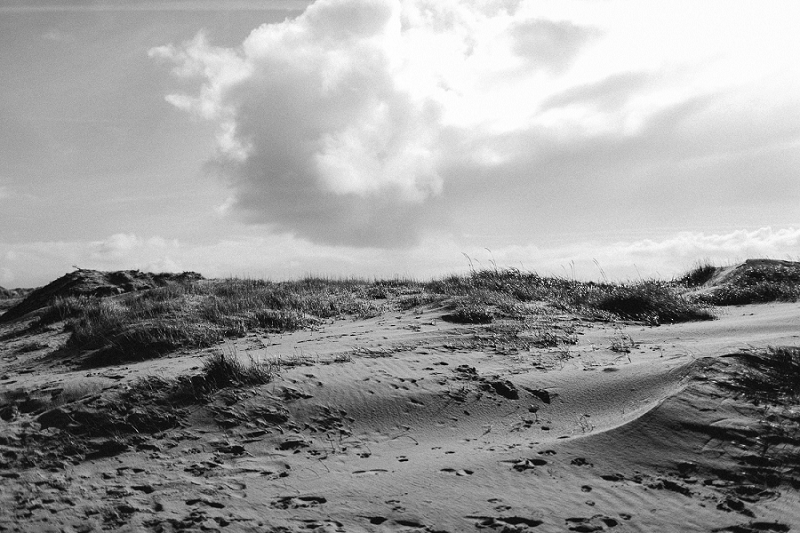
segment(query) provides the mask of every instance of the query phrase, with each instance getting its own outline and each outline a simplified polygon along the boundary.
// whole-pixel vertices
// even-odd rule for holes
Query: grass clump
[[[770,347],[765,350],[747,352],[744,356],[749,365],[749,369],[740,376],[738,380],[740,385],[745,389],[746,393],[755,399],[779,403],[788,403],[797,404],[800,400],[800,347],[794,346],[783,346],[781,347]]]
[[[364,318],[380,315],[385,306],[367,297],[368,283],[351,280],[342,281],[310,278],[295,282],[272,283],[267,281],[231,279],[173,285],[109,297],[77,296],[57,297],[40,314],[36,327],[62,321],[71,335],[66,347],[89,353],[85,360],[86,366],[100,366],[156,357],[181,348],[198,348],[211,346],[227,338],[242,336],[251,331],[274,332],[292,331],[315,325],[325,319],[346,316]]]
[[[465,319],[482,319],[481,306],[488,307],[493,306],[497,311],[494,315],[511,316],[520,312],[528,302],[545,302],[558,309],[590,315],[606,319],[620,318],[645,322],[652,324],[714,319],[712,315],[701,302],[693,302],[683,297],[680,290],[672,284],[653,280],[642,281],[631,284],[620,284],[585,282],[555,277],[542,277],[535,273],[524,273],[516,269],[474,271],[468,276],[453,276],[431,284],[432,289],[449,294],[461,295],[469,305],[465,304],[459,315]],[[475,295],[479,295],[479,301],[475,304]]]
[[[719,270],[718,268],[707,262],[702,262],[681,277],[676,282],[689,288],[696,288],[708,283]]]
[[[642,321],[655,325],[666,322],[682,322],[700,320],[711,320],[715,317],[705,308],[682,297],[674,287],[667,283],[653,280],[646,280],[629,285],[605,285],[598,288],[592,295],[587,298],[585,305],[589,307],[612,313],[623,318]]]
[[[248,363],[242,362],[236,355],[231,353],[227,354],[220,351],[206,359],[201,376],[202,380],[210,390],[215,390],[235,386],[260,385],[268,383],[273,380],[273,372],[272,365],[268,363],[259,363],[252,360]]]
[[[697,299],[716,305],[739,305],[780,301],[787,302],[794,302],[800,299],[800,263],[784,261],[747,261],[743,267],[735,269],[723,285],[714,289],[707,294],[701,295]]]
[[[167,406],[181,406],[205,402],[209,395],[225,388],[262,385],[273,381],[275,370],[273,363],[262,363],[251,360],[247,362],[242,361],[235,352],[216,351],[205,360],[200,373],[193,375],[185,375],[170,379],[157,376],[148,376],[140,379],[125,393],[125,400],[131,403],[140,404],[152,403]]]

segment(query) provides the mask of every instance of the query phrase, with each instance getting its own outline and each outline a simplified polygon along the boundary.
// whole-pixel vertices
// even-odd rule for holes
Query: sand
[[[777,407],[754,401],[731,385],[746,371],[742,351],[800,343],[800,303],[724,307],[716,321],[651,327],[630,323],[593,322],[566,314],[543,313],[538,320],[576,342],[543,349],[520,346],[499,328],[457,325],[442,321],[443,309],[430,306],[364,320],[335,320],[315,329],[280,335],[250,335],[217,348],[247,361],[272,362],[277,375],[268,385],[223,390],[208,404],[184,408],[179,427],[137,435],[91,437],[89,450],[71,451],[63,429],[41,429],[39,414],[14,413],[1,422],[0,531],[245,531],[392,532],[721,531],[787,531],[800,528],[800,509],[797,430],[799,406]],[[30,399],[86,386],[100,398],[130,386],[143,376],[169,377],[198,371],[210,350],[189,351],[153,361],[82,371],[47,353],[68,335],[56,328],[34,335],[13,335],[23,326],[13,322],[1,328],[0,390]],[[52,435],[61,435],[58,447],[45,444]]]

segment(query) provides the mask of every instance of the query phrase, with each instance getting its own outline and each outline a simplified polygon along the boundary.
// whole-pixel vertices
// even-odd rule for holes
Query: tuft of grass
[[[667,283],[653,280],[646,280],[629,285],[619,285],[605,286],[587,299],[586,303],[588,307],[606,311],[627,319],[642,321],[654,325],[664,323],[680,322],[715,319],[712,313],[707,309],[684,298],[674,287]]]
[[[708,262],[700,262],[695,267],[678,279],[677,278],[676,282],[689,288],[694,288],[699,287],[709,282],[718,271],[719,269]]]
[[[272,381],[276,372],[275,367],[272,363],[263,363],[252,360],[245,362],[241,361],[235,352],[216,351],[205,360],[200,373],[195,375],[185,375],[170,379],[157,376],[147,376],[136,381],[125,394],[125,400],[138,405],[151,403],[167,406],[182,406],[205,401],[209,395],[222,389],[266,384]]]
[[[783,346],[781,347],[770,347],[765,350],[747,352],[744,357],[749,364],[749,370],[739,377],[739,384],[745,389],[746,393],[755,399],[776,402],[797,404],[800,400],[800,347],[794,346]]]
[[[464,298],[456,301],[452,306],[452,312],[445,315],[442,318],[447,321],[462,324],[486,324],[491,323],[494,319],[494,313],[488,303],[478,298]]]
[[[203,381],[210,391],[235,386],[258,385],[269,383],[273,378],[273,372],[272,365],[268,363],[259,363],[252,360],[248,363],[243,362],[233,353],[226,353],[218,351],[207,359],[204,365],[201,376]]]
[[[698,296],[698,300],[715,305],[740,305],[780,301],[791,302],[800,300],[800,263],[796,262],[770,261],[747,261],[744,266],[735,270],[725,284],[706,294]]]

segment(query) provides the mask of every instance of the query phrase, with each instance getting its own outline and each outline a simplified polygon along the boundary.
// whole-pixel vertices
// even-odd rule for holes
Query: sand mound
[[[20,302],[0,316],[0,323],[15,320],[50,304],[54,298],[72,296],[85,296],[104,297],[165,286],[174,283],[186,283],[202,279],[202,275],[192,272],[185,272],[180,274],[162,273],[157,274],[142,272],[137,270],[106,272],[91,270],[80,269],[67,274],[44,286],[34,290]]]

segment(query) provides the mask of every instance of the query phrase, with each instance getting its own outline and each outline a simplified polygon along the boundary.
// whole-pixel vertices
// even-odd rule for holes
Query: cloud
[[[543,110],[555,109],[575,105],[587,105],[607,110],[617,109],[626,103],[639,92],[649,82],[654,81],[651,74],[644,72],[625,72],[612,75],[599,81],[575,86],[548,98],[540,105]]]
[[[634,8],[613,1],[602,11],[568,1],[554,6],[526,0],[318,0],[296,18],[257,27],[238,48],[213,47],[201,33],[187,43],[152,48],[149,56],[174,65],[173,73],[195,89],[166,96],[172,105],[217,124],[217,152],[206,167],[229,184],[233,193],[218,212],[316,243],[382,249],[412,247],[435,231],[458,236],[501,235],[505,241],[524,243],[544,234],[577,231],[589,221],[611,234],[626,227],[661,226],[675,212],[691,226],[731,216],[753,189],[764,204],[772,203],[780,211],[800,198],[794,175],[796,146],[800,139],[800,106],[789,88],[800,78],[799,68],[776,52],[794,34],[787,26],[765,33],[763,21],[781,18],[778,10],[725,17],[715,40],[696,22],[714,10],[688,6],[685,13],[649,20],[635,14],[661,8],[655,2]],[[743,54],[737,35],[744,26],[761,32]],[[770,188],[757,188],[761,165],[770,158]],[[777,224],[764,213],[754,224]]]
[[[521,21],[512,25],[510,31],[513,41],[513,50],[535,68],[545,68],[555,73],[562,73],[570,66],[579,52],[591,39],[599,36],[601,32],[596,29],[578,26],[568,21],[550,21],[541,19]]]
[[[418,238],[423,205],[444,192],[445,182],[440,168],[442,137],[448,126],[444,112],[472,67],[458,67],[459,63],[474,61],[484,69],[491,37],[479,28],[484,24],[495,25],[492,35],[498,35],[512,23],[507,12],[515,2],[399,2],[387,0],[319,0],[296,19],[256,28],[237,51],[209,46],[202,34],[180,47],[170,45],[153,49],[149,55],[176,63],[176,75],[203,79],[197,95],[175,94],[166,97],[175,106],[219,122],[218,156],[211,165],[228,179],[236,191],[236,201],[228,206],[250,222],[267,224],[277,231],[290,232],[321,242],[370,246],[404,246]],[[523,46],[527,55],[538,53],[551,68],[558,59],[552,51],[562,45],[570,57],[579,49],[583,33],[577,26],[534,21],[530,27],[515,25],[520,39],[529,41],[538,28],[543,34],[536,51]]]

